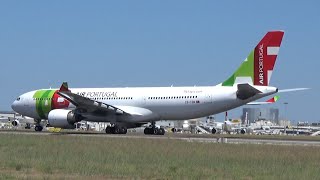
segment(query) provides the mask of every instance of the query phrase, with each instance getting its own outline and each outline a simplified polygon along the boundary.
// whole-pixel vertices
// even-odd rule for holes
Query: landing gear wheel
[[[114,126],[107,126],[105,130],[106,132],[106,134],[126,134],[127,132],[127,127],[125,126],[120,126],[116,124],[112,125]]]
[[[37,131],[41,132],[43,129],[43,127],[39,125],[35,126],[35,131]]]
[[[127,132],[127,128],[123,127],[120,127],[122,128],[118,128],[120,129],[119,133],[122,134],[126,134]]]
[[[41,119],[35,119],[35,131],[40,132],[44,129],[43,128],[40,124],[41,123]]]
[[[154,127],[155,128],[150,127],[146,127],[144,130],[144,134],[148,135],[146,134],[157,135],[164,135],[165,133],[165,132],[164,128],[160,128]]]
[[[160,128],[158,133],[160,134],[158,135],[164,135],[165,133],[165,132],[164,128]]]
[[[147,127],[146,129],[145,127],[144,134],[150,135],[154,134],[153,128],[149,127]]]
[[[114,129],[113,133],[116,134],[120,134],[120,128],[115,126]]]
[[[159,135],[159,129],[158,128],[154,128],[153,131],[154,136],[155,135]]]
[[[149,132],[150,128],[145,128],[144,130],[144,134],[151,134]]]
[[[108,126],[107,126],[105,130],[106,132],[106,134],[112,134],[112,127]]]

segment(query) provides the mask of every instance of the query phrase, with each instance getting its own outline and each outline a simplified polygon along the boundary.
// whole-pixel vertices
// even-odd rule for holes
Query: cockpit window
[[[20,99],[20,97],[19,97],[15,100],[19,101]]]

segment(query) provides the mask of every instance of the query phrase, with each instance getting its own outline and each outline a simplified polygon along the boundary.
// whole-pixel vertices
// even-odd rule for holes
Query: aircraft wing
[[[280,97],[281,96],[275,96],[270,99],[264,102],[252,102],[246,104],[248,105],[262,105],[275,103]]]
[[[100,102],[92,100],[88,98],[81,96],[77,94],[72,93],[68,88],[68,86],[66,82],[64,82],[58,92],[58,94],[69,101],[73,104],[79,109],[85,110],[86,113],[93,113],[101,115],[114,114],[121,115],[125,115],[125,114],[129,115],[129,113],[127,113],[124,111],[114,106]]]

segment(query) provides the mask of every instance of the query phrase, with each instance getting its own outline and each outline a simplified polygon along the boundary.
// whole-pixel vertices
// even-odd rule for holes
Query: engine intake
[[[48,121],[51,126],[56,127],[67,129],[74,129],[75,127],[74,123],[78,122],[82,120],[81,115],[79,115],[75,114],[73,110],[59,109],[55,109],[51,111],[50,111],[48,115]]]
[[[246,133],[246,129],[241,129],[240,132],[241,134],[245,134]]]
[[[17,126],[21,123],[17,120],[13,120],[11,124],[14,126]]]
[[[217,129],[216,128],[212,128],[211,132],[212,134],[216,134],[217,133]]]

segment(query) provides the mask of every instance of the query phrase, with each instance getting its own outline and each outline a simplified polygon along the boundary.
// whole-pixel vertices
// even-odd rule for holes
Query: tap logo
[[[52,109],[61,109],[69,107],[70,102],[64,98],[62,97],[57,93],[59,91],[55,91],[55,92],[52,97]]]
[[[53,109],[60,109],[69,107],[70,103],[70,102],[59,95],[57,94],[58,90],[40,90],[36,91],[33,97],[36,102],[36,110],[38,114],[41,119],[46,119],[48,115],[49,112]]]

